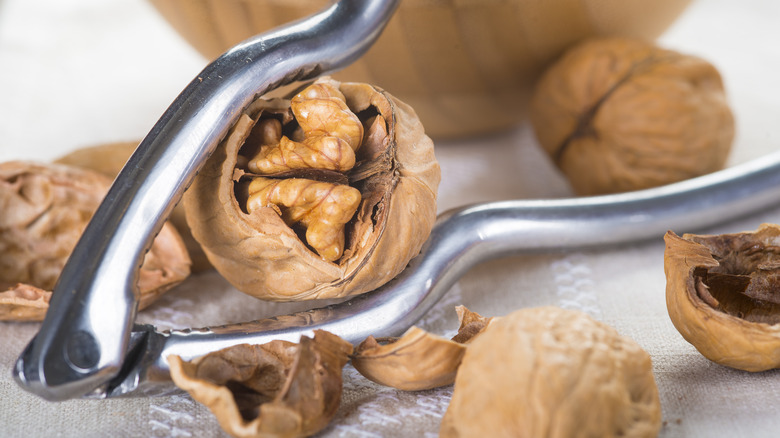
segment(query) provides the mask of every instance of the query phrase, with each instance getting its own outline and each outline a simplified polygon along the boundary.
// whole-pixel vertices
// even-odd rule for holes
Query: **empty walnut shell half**
[[[447,385],[453,383],[467,345],[471,341],[488,326],[494,318],[486,318],[459,305],[456,309],[460,322],[458,333],[451,339],[432,334],[415,326],[411,328],[399,338],[379,338],[369,337],[357,346],[351,361],[356,370],[368,379],[380,384],[407,391],[418,391]]]
[[[442,421],[440,437],[656,437],[661,426],[661,415],[659,395],[652,372],[650,356],[638,345],[607,325],[597,321],[582,312],[551,307],[521,309],[493,322],[468,346],[456,378],[452,399]]]
[[[703,355],[714,362],[737,369],[756,372],[780,367],[780,225],[762,224],[757,231],[732,234],[712,235],[683,234],[682,238],[672,232],[666,233],[664,263],[667,283],[666,296],[668,313],[676,329]]]
[[[190,393],[192,398],[205,405],[212,411],[225,431],[236,437],[298,437],[309,436],[323,429],[331,421],[340,403],[342,388],[342,370],[352,350],[352,345],[331,333],[317,330],[313,339],[303,336],[299,345],[282,340],[260,345],[239,345],[227,348],[187,362],[176,356],[169,356],[171,376],[176,385]]]
[[[735,131],[735,122],[727,101],[721,76],[713,65],[702,59],[662,48],[641,40],[612,37],[587,40],[571,48],[543,74],[536,87],[531,104],[531,121],[540,144],[570,181],[573,190],[579,195],[592,195],[641,189],[667,184],[702,175],[722,168],[730,151]]]
[[[340,83],[324,77],[290,99],[256,100],[240,118],[206,163],[185,196],[185,211],[194,237],[200,243],[214,267],[239,290],[259,298],[281,301],[344,297],[372,290],[396,276],[417,253],[431,231],[436,213],[436,193],[441,173],[433,153],[433,145],[412,109],[381,89],[366,84]]]
[[[67,165],[13,161],[0,164],[0,292],[0,320],[42,320],[48,307],[51,292],[64,265],[90,219],[108,190],[112,180],[100,173]],[[189,274],[190,260],[180,236],[172,226],[166,224],[157,236],[139,271],[140,308],[146,307],[163,293],[185,279]]]

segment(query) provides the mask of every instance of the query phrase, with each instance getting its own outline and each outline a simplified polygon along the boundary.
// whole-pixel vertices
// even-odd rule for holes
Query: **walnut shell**
[[[653,377],[650,356],[631,340],[618,334],[614,329],[580,312],[550,307],[518,310],[494,322],[469,345],[457,375],[452,399],[443,419],[440,431],[440,437],[656,437],[661,426],[661,415],[658,391]]]
[[[284,124],[284,132],[295,138],[297,125],[287,99],[256,100],[240,118],[206,163],[185,196],[185,211],[194,237],[200,243],[213,266],[239,290],[259,298],[281,301],[343,297],[372,290],[396,276],[418,252],[431,231],[436,215],[436,192],[440,177],[440,170],[433,153],[433,143],[424,133],[423,128],[412,109],[381,89],[366,84],[341,83],[325,78],[317,82],[331,84],[342,93],[348,107],[364,125],[363,145],[356,151],[356,165],[344,175],[329,171],[319,171],[318,175],[341,176],[361,192],[361,201],[354,216],[346,225],[344,254],[334,262],[323,259],[305,243],[305,239],[283,220],[276,206],[268,206],[247,212],[246,193],[242,193],[242,181],[250,175],[241,165],[247,161],[245,154],[255,146],[252,140],[263,134],[252,131],[260,119],[277,118]]]
[[[52,289],[64,265],[92,215],[110,187],[111,180],[102,174],[85,169],[57,164],[12,161],[0,164],[0,292],[0,319],[21,320],[41,320],[45,314]],[[146,307],[163,293],[185,279],[189,274],[190,261],[181,238],[172,226],[165,225],[156,238],[144,261],[139,273],[140,308]]]
[[[104,174],[112,178],[116,177],[137,147],[140,142],[117,142],[81,148],[73,151],[55,160],[55,163],[63,164],[90,169]],[[187,224],[183,205],[180,201],[174,208],[169,219],[178,232],[184,242],[192,263],[191,272],[196,273],[208,270],[212,268],[201,247],[193,237]]]
[[[407,391],[425,390],[447,385],[453,383],[467,345],[489,325],[494,318],[486,318],[459,305],[456,309],[460,322],[458,333],[451,340],[427,332],[415,326],[406,331],[400,338],[379,338],[369,337],[357,346],[350,360],[355,369],[368,379],[383,385]]]
[[[297,437],[310,436],[323,429],[335,415],[341,399],[342,385],[341,373],[353,345],[330,333],[318,329],[312,338],[302,337],[299,345],[285,341],[274,341],[261,345],[244,344],[227,348],[187,362],[175,355],[168,357],[172,378],[176,385],[190,393],[193,398],[211,409],[224,430],[235,437]]]
[[[667,281],[666,292],[667,309],[673,324],[685,339],[707,358],[717,363],[746,371],[761,371],[780,367],[780,294],[777,289],[780,284],[780,225],[762,224],[757,231],[732,234],[712,235],[685,234],[681,237],[669,231],[665,237],[664,267]]]
[[[539,142],[569,180],[574,191],[583,196],[648,188],[699,176],[722,168],[727,158],[734,137],[735,123],[725,95],[722,79],[716,68],[705,60],[660,48],[643,41],[621,38],[601,38],[586,41],[572,48],[544,73],[536,87],[531,105],[531,120]]]

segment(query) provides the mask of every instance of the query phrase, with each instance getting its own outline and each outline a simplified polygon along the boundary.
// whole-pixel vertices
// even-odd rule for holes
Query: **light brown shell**
[[[111,180],[102,174],[85,169],[58,164],[13,161],[0,164],[0,292],[0,319],[19,320],[42,320],[48,305],[48,299],[61,270],[89,220],[109,188]],[[189,276],[190,261],[180,237],[172,226],[166,224],[157,236],[139,272],[140,308],[146,307],[162,294]]]
[[[137,147],[140,142],[134,141],[132,142],[117,142],[86,147],[75,150],[55,160],[55,163],[63,164],[90,169],[115,178]],[[191,271],[196,273],[208,270],[212,268],[199,244],[194,240],[187,224],[183,205],[180,201],[175,207],[169,219],[180,235],[185,244],[188,253],[192,262]]]
[[[653,377],[650,356],[633,341],[620,335],[612,328],[595,320],[581,312],[550,307],[521,309],[494,322],[469,345],[458,372],[451,401],[443,419],[440,431],[440,437],[548,437],[553,438],[576,437],[656,437],[661,427],[661,413],[658,391]]]
[[[458,335],[450,339],[435,335],[417,327],[412,327],[399,338],[379,338],[369,337],[357,346],[350,360],[355,369],[368,379],[383,385],[407,391],[414,391],[430,389],[451,384],[455,379],[456,373],[468,344],[489,325],[494,318],[486,318],[459,305],[456,309],[460,320]]]
[[[400,99],[415,108],[430,135],[435,138],[476,136],[516,126],[524,121],[532,88],[541,71],[567,47],[586,37],[600,35],[620,35],[654,39],[689,5],[690,0],[493,0],[403,0],[377,42],[360,59],[334,75],[337,79],[377,84],[392,92]],[[232,46],[250,37],[317,12],[331,4],[330,0],[152,0],[151,2],[180,34],[208,59],[214,59]]]
[[[351,344],[328,332],[316,330],[313,338],[302,337],[299,345],[284,341],[274,341],[261,345],[244,344],[227,348],[187,362],[176,356],[169,356],[171,376],[176,385],[190,393],[193,399],[207,406],[214,414],[224,430],[234,437],[276,438],[309,436],[323,429],[335,415],[341,399],[342,385],[341,372],[352,350]]]
[[[290,106],[287,100],[258,100],[246,110],[204,166],[185,196],[187,220],[194,236],[202,246],[213,266],[239,290],[259,298],[281,301],[345,297],[372,290],[396,276],[418,252],[430,233],[436,214],[436,194],[441,172],[433,152],[433,143],[426,135],[413,110],[384,91],[366,84],[333,82],[346,97],[347,106],[356,114],[378,114],[374,124],[366,129],[365,143],[358,152],[358,164],[348,173],[353,187],[357,178],[363,199],[353,220],[347,224],[348,236],[344,254],[337,263],[325,261],[311,250],[271,207],[265,207],[246,214],[236,196],[235,182],[245,174],[236,168],[241,147],[264,112],[283,112]]]
[[[780,295],[777,288],[780,281],[777,271],[780,252],[777,245],[780,241],[780,225],[763,224],[754,232],[717,235],[702,235],[686,234],[681,237],[669,231],[665,237],[666,246],[664,258],[667,310],[674,325],[684,338],[708,359],[723,365],[747,371],[761,371],[780,367]]]
[[[713,65],[702,59],[663,49],[644,41],[622,38],[600,38],[586,41],[570,49],[544,73],[536,87],[531,104],[531,120],[539,142],[569,180],[574,191],[582,196],[642,189],[679,181],[721,169],[726,161],[734,136],[735,122],[727,101],[721,76]]]

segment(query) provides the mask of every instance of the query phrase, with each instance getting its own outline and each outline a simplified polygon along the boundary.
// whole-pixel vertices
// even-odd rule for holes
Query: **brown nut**
[[[567,51],[542,77],[536,86],[531,106],[531,120],[539,142],[570,181],[574,191],[583,196],[648,188],[699,176],[722,168],[727,158],[734,136],[735,123],[726,99],[720,74],[711,64],[701,59],[662,49],[642,41],[620,38],[603,38],[586,41]]]
[[[64,165],[13,161],[0,164],[0,292],[0,308],[0,319],[27,320],[42,320],[48,305],[48,299],[61,270],[89,220],[109,188],[111,180],[103,175],[89,170]],[[189,276],[190,261],[180,237],[172,226],[166,224],[157,236],[139,272],[140,308],[148,306],[160,295]],[[19,308],[29,306],[26,313]]]
[[[313,339],[303,336],[299,345],[281,340],[261,345],[240,345],[224,349],[187,362],[176,356],[169,356],[171,376],[176,385],[190,393],[193,398],[211,409],[224,430],[235,437],[300,437],[312,435],[325,427],[334,416],[340,403],[342,388],[342,370],[352,350],[352,345],[329,332],[316,330]]]
[[[238,289],[259,298],[279,301],[345,297],[372,290],[396,276],[419,251],[434,223],[436,211],[435,198],[441,172],[433,154],[433,146],[411,108],[379,89],[366,84],[340,83],[324,77],[291,99],[257,100],[247,109],[209,159],[184,197],[188,223],[215,268]]]
[[[55,160],[55,163],[64,164],[93,170],[108,176],[112,179],[116,177],[137,147],[140,142],[116,142],[77,149]],[[202,249],[192,236],[186,220],[183,204],[179,203],[174,208],[169,219],[178,232],[185,244],[188,253],[192,262],[190,270],[194,273],[201,272],[212,268]]]
[[[703,355],[716,363],[747,371],[761,371],[780,367],[780,275],[780,225],[762,224],[757,231],[732,234],[712,235],[685,234],[681,237],[669,231],[665,237],[666,244],[664,263],[667,283],[666,296],[668,313],[676,329]]]
[[[486,318],[459,305],[456,309],[460,322],[458,333],[451,340],[427,332],[417,327],[412,327],[399,338],[375,338],[370,336],[356,347],[354,354],[351,358],[351,362],[355,369],[368,379],[380,384],[407,391],[424,390],[448,385],[454,382],[457,371],[468,344],[491,323],[494,318]]]
[[[457,374],[452,399],[443,419],[440,431],[440,437],[656,437],[661,426],[660,402],[649,355],[631,340],[618,334],[614,329],[581,312],[550,307],[519,310],[494,322],[469,345]]]

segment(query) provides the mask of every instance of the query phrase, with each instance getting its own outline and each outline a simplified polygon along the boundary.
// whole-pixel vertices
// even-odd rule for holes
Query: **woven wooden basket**
[[[532,86],[541,71],[567,47],[578,40],[595,35],[621,35],[654,39],[685,9],[689,0],[404,0],[379,40],[366,55],[353,65],[335,75],[339,80],[367,82],[380,86],[414,107],[424,124],[428,134],[435,138],[452,138],[478,135],[510,127],[520,122],[524,116]],[[182,36],[207,58],[213,59],[233,45],[251,36],[313,13],[329,4],[329,0],[149,0]]]

